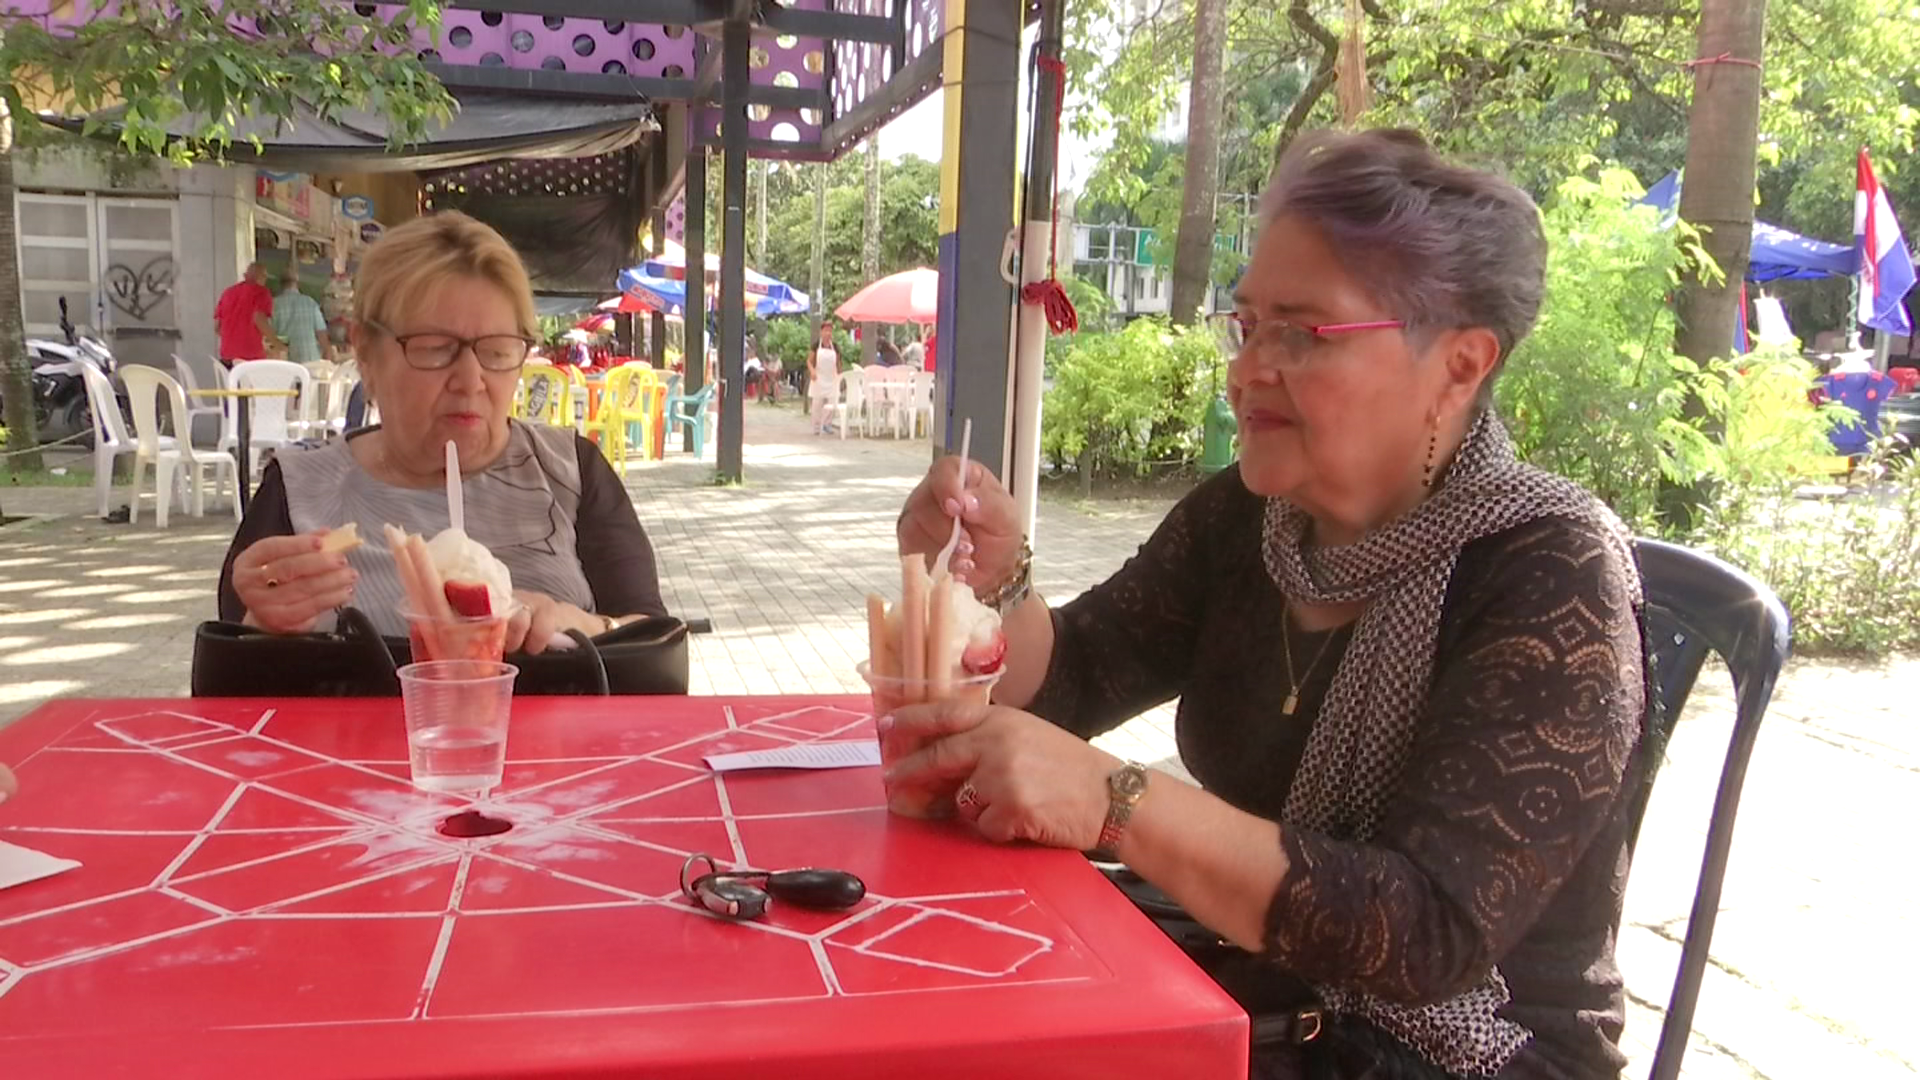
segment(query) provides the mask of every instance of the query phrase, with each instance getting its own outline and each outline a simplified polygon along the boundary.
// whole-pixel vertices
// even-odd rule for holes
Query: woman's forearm
[[[1165,892],[1203,925],[1250,952],[1264,951],[1267,912],[1288,868],[1278,823],[1241,811],[1216,796],[1169,775],[1155,771],[1114,853],[1139,875]]]
[[[1015,708],[1024,708],[1032,701],[1044,682],[1051,662],[1054,643],[1054,629],[1051,611],[1039,592],[1033,592],[1013,610],[1003,617],[1002,628],[1008,640],[1005,672],[993,693],[993,702]]]

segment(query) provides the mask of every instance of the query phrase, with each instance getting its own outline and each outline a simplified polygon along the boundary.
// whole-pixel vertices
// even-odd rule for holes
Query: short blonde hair
[[[357,324],[377,323],[392,329],[403,312],[419,304],[432,289],[451,277],[470,276],[489,282],[509,296],[520,332],[529,337],[538,337],[537,314],[527,271],[518,253],[495,229],[458,211],[446,211],[408,221],[379,238],[363,257],[355,282],[352,316]]]

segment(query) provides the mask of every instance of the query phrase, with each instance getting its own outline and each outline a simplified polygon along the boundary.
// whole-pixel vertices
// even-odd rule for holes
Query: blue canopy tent
[[[1754,221],[1747,280],[1758,284],[1779,280],[1808,280],[1832,277],[1850,277],[1858,271],[1857,252],[1853,245],[1840,245],[1808,238],[1771,224]],[[1677,212],[1682,176],[1676,170],[1654,184],[1641,201],[1670,214]]]
[[[668,240],[666,253],[623,271],[617,276],[617,285],[623,294],[650,310],[657,310],[669,315],[681,315],[685,308],[687,271],[684,252],[678,244]],[[749,312],[763,317],[806,313],[810,308],[810,301],[806,294],[777,279],[747,268],[744,272],[744,305]],[[706,258],[706,275],[709,297],[717,295],[720,256],[710,253]]]

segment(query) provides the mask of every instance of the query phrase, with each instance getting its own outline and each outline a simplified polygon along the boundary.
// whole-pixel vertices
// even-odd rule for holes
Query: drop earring
[[[1426,460],[1423,467],[1423,488],[1431,490],[1434,485],[1434,476],[1437,451],[1437,418],[1431,426],[1429,444]]]

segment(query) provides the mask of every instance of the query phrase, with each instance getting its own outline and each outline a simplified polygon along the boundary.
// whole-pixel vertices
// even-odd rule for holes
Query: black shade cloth
[[[303,106],[291,123],[267,117],[242,117],[236,122],[229,158],[279,170],[305,172],[416,172],[456,168],[504,158],[529,157],[588,158],[630,147],[658,129],[649,100],[636,95],[630,102],[582,101],[450,88],[460,107],[447,125],[430,124],[422,143],[397,153],[388,152],[388,121],[378,114],[351,112],[329,122]],[[170,124],[170,131],[183,137],[199,125],[189,116]],[[78,132],[84,121],[75,117],[49,121]],[[263,148],[256,153],[249,140],[258,137]]]

